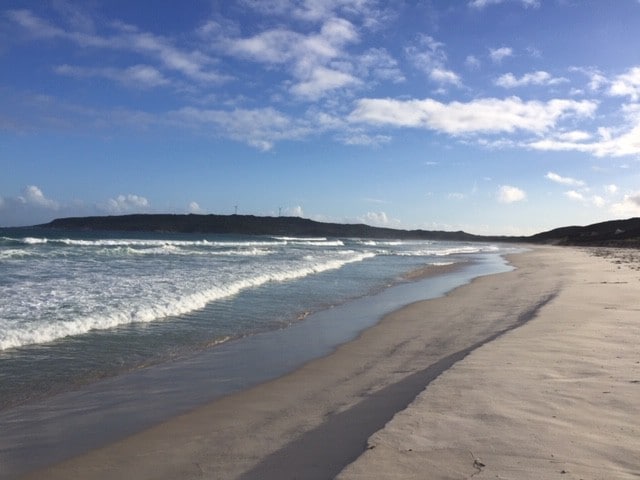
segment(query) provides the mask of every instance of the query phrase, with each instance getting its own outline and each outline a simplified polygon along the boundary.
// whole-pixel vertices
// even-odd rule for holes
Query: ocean
[[[31,452],[29,430],[41,430],[40,417],[52,417],[57,404],[69,416],[86,409],[86,402],[112,405],[122,425],[115,437],[220,395],[277,376],[312,358],[323,355],[379,320],[383,314],[417,300],[441,295],[476,276],[508,270],[502,255],[515,250],[510,246],[486,243],[254,236],[69,231],[31,228],[27,229],[0,229],[0,425],[13,427],[13,438],[8,433],[0,450],[11,441],[11,455],[15,460],[20,444]],[[164,394],[155,408],[129,392],[136,383],[153,382],[153,392]],[[131,418],[145,418],[138,423],[123,420],[118,398],[105,396],[105,391],[127,392],[134,407],[126,407]],[[436,275],[416,280],[415,272],[431,266]],[[70,454],[71,437],[67,442],[64,456]]]

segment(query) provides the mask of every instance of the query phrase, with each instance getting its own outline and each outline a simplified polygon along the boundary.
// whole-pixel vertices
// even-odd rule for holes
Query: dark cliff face
[[[586,226],[575,226],[559,228],[527,237],[477,236],[460,231],[454,232],[415,230],[402,230],[374,227],[362,224],[347,224],[325,223],[297,217],[262,217],[250,215],[207,215],[138,214],[134,215],[83,217],[57,219],[40,227],[48,228],[117,231],[140,231],[182,233],[202,233],[291,236],[312,237],[316,236],[331,237],[414,239],[465,241],[488,241],[536,243],[566,245],[585,245],[612,246],[640,248],[640,218],[604,222]]]

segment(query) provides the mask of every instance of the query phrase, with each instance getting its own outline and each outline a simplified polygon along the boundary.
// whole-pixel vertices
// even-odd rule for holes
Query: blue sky
[[[528,234],[555,227],[640,215],[640,0],[472,0],[446,1],[302,0],[170,1],[136,2],[117,0],[3,1],[0,14],[0,226],[37,224],[61,216],[159,212],[276,215],[297,215],[322,221],[357,222],[400,228],[461,230],[482,234]]]

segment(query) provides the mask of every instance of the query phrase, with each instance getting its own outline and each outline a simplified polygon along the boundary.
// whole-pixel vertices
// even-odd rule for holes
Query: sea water
[[[184,234],[90,232],[37,229],[0,229],[0,409],[77,387],[105,377],[188,356],[195,352],[235,339],[265,331],[285,328],[313,313],[367,295],[404,280],[404,274],[419,267],[463,262],[476,254],[499,251],[498,245],[450,242]]]
[[[508,269],[501,255],[515,249],[499,244],[420,241],[185,234],[91,232],[33,229],[0,229],[0,432],[0,478],[7,478],[61,460],[122,437],[225,394],[274,378],[313,358],[324,355],[378,321],[382,315],[416,300],[436,297],[476,277]],[[429,265],[459,267],[417,282],[409,273]]]

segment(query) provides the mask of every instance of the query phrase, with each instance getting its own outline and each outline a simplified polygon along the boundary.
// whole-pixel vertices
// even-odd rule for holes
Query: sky
[[[416,1],[336,0],[210,0],[135,2],[127,0],[4,0],[0,5],[0,226],[31,225],[69,216],[168,213],[287,215],[341,223],[359,223],[405,229],[460,230],[478,234],[530,234],[558,227],[640,216],[640,0],[430,0]]]

